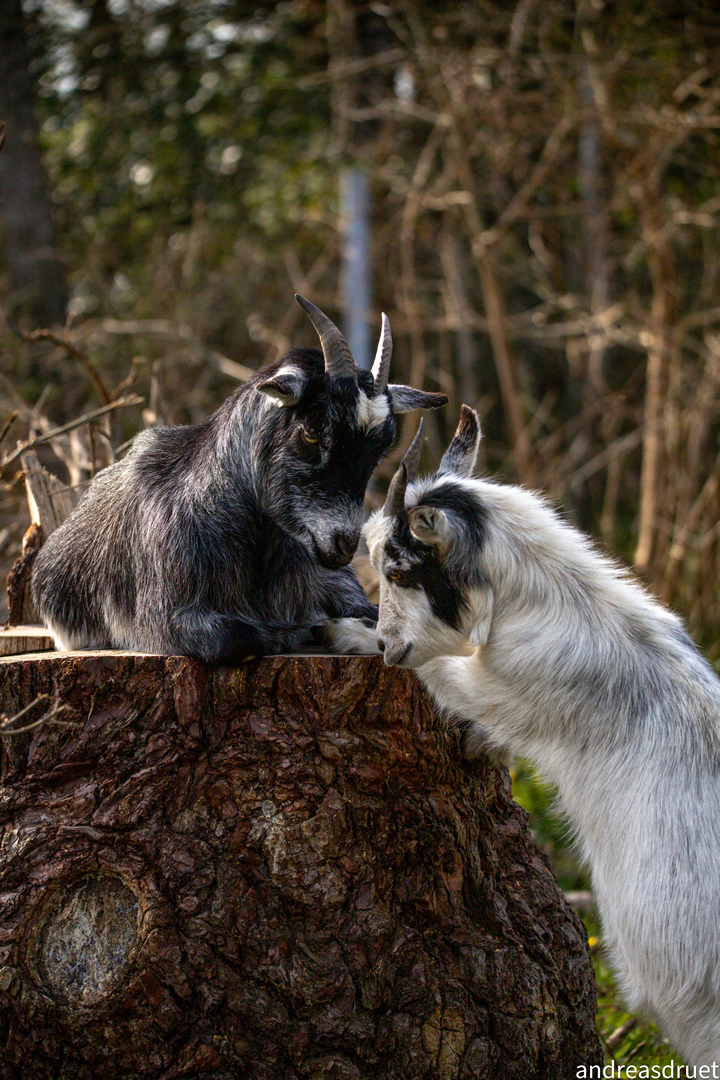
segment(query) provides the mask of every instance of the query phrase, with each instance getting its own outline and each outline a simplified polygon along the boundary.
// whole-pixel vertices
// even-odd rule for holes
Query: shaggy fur
[[[408,485],[400,513],[377,513],[366,528],[371,558],[380,575],[379,640],[387,663],[414,668],[442,710],[467,726],[468,753],[495,752],[528,756],[559,789],[562,806],[575,830],[589,867],[608,947],[630,1008],[652,1013],[681,1054],[698,1066],[720,1061],[720,681],[689,638],[680,621],[563,520],[538,496],[520,488],[470,478],[479,436],[477,416],[465,406],[460,426],[437,475]],[[354,627],[354,647],[374,646],[373,634]],[[344,645],[352,644],[351,623],[345,622]]]
[[[349,563],[359,541],[364,493],[372,470],[394,442],[396,413],[445,404],[447,397],[386,384],[391,339],[384,319],[382,376],[355,369],[348,351],[341,358],[351,375],[330,373],[323,355],[315,349],[296,349],[240,387],[209,419],[195,426],[154,428],[138,435],[124,460],[98,473],[74,513],[49,538],[36,559],[32,579],[35,604],[61,650],[119,648],[167,654],[186,654],[208,662],[233,663],[249,655],[292,651],[309,639],[312,626],[343,615],[376,620],[378,610],[368,601]]]

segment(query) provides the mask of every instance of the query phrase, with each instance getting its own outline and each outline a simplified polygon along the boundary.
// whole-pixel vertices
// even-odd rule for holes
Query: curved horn
[[[390,484],[383,510],[384,515],[393,517],[404,510],[404,505],[407,483],[414,480],[422,448],[424,423],[421,418],[418,431],[403,459]]]
[[[403,464],[405,464],[407,470],[409,483],[414,481],[421,454],[424,437],[424,419],[421,418],[416,435],[409,447],[403,459]]]
[[[295,298],[307,314],[318,334],[325,362],[325,369],[327,377],[332,380],[339,378],[351,378],[357,384],[357,370],[348,345],[345,339],[339,330],[321,310],[302,296],[296,294]]]
[[[384,391],[388,383],[389,369],[392,352],[392,339],[389,320],[383,311],[382,316],[382,328],[372,369],[372,373],[374,381],[374,396],[378,395]]]

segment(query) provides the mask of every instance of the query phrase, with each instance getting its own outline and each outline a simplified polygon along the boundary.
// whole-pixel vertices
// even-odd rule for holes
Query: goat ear
[[[289,406],[296,405],[299,401],[305,388],[306,378],[296,367],[282,367],[274,375],[257,384],[255,389],[273,398],[280,406]]]
[[[455,434],[444,455],[436,474],[452,474],[462,476],[470,476],[473,470],[481,437],[481,432],[478,414],[468,406],[463,404],[461,408],[460,420]]]
[[[439,393],[425,392],[403,385],[389,384],[387,388],[392,414],[397,415],[420,409],[443,407],[449,400],[446,395]]]
[[[441,508],[420,505],[413,508],[408,511],[409,524],[412,535],[423,544],[445,548],[449,547],[450,535],[450,529],[447,516]]]

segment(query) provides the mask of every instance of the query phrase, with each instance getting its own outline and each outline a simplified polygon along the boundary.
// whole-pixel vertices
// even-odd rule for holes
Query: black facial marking
[[[448,480],[432,486],[421,495],[417,505],[436,507],[461,519],[462,527],[454,538],[447,553],[442,553],[437,546],[422,543],[413,536],[406,511],[396,517],[392,535],[386,542],[385,549],[388,559],[402,570],[402,578],[395,583],[401,588],[424,588],[433,613],[444,622],[455,629],[460,629],[462,615],[467,606],[467,591],[488,584],[478,560],[487,532],[486,512],[474,495]]]
[[[448,480],[433,485],[419,500],[419,504],[439,508],[454,514],[462,520],[463,528],[464,544],[479,553],[485,541],[487,530],[487,510],[472,493]]]
[[[426,592],[433,614],[455,630],[460,628],[462,614],[466,607],[466,602],[458,583],[449,575],[437,549],[420,543],[410,533],[408,514],[404,512],[396,518],[393,536],[386,543],[386,554],[393,561],[404,564],[410,563],[409,567],[403,565],[402,576],[396,583],[401,588],[421,588]]]

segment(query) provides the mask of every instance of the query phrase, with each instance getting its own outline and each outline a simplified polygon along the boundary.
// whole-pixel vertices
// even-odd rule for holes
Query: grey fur
[[[33,568],[34,600],[59,649],[119,648],[193,656],[208,662],[233,663],[249,655],[293,650],[309,639],[312,627],[337,616],[376,619],[376,609],[367,599],[349,563],[359,540],[365,487],[373,468],[392,444],[396,428],[394,416],[410,397],[417,407],[438,407],[448,399],[400,386],[402,401],[394,402],[389,387],[376,394],[371,373],[348,370],[338,330],[312,306],[331,350],[324,356],[315,349],[295,350],[239,388],[212,416],[197,426],[151,429],[137,436],[124,460],[98,473],[74,513],[44,544]]]

